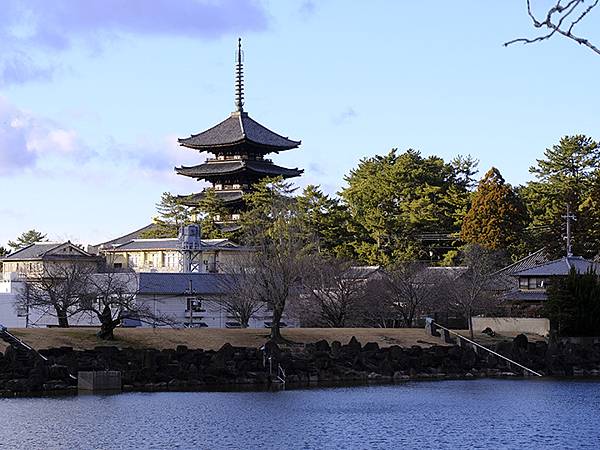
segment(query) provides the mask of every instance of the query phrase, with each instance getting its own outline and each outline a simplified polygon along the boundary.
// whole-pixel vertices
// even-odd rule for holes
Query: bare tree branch
[[[600,0],[594,0],[590,5],[583,9],[579,7],[583,7],[585,0],[570,0],[567,4],[562,5],[560,0],[548,10],[544,20],[538,19],[532,11],[531,1],[527,0],[527,12],[532,21],[535,28],[546,28],[551,31],[543,35],[533,38],[519,38],[508,41],[503,44],[505,47],[515,43],[520,43],[527,44],[534,43],[549,39],[557,33],[587,47],[594,52],[600,55],[600,48],[591,43],[588,39],[574,35],[573,30],[582,20],[585,17],[597,6]],[[576,16],[567,27],[566,22]],[[571,14],[578,14],[577,16]]]

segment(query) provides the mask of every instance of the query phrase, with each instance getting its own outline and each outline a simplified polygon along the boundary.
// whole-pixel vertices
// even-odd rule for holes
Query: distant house
[[[28,310],[18,307],[18,296],[25,288],[26,280],[53,277],[60,277],[63,270],[73,266],[77,266],[91,270],[96,270],[101,262],[100,258],[85,251],[69,241],[63,243],[42,242],[29,245],[17,251],[2,259],[2,276],[0,280],[0,317],[6,326],[15,327],[23,327],[28,324],[51,325],[56,324],[56,318],[41,311],[35,314],[35,320]],[[80,323],[89,323],[88,319]]]
[[[571,270],[575,270],[578,273],[582,274],[592,270],[600,274],[600,263],[588,260],[578,256],[569,256],[529,267],[516,270],[511,273],[514,285],[504,296],[505,302],[509,303],[513,309],[524,309],[537,310],[542,303],[547,300],[547,288],[558,278],[568,276]]]
[[[240,324],[235,317],[227,312],[221,300],[228,294],[227,284],[221,280],[228,274],[204,273],[138,273],[139,282],[136,303],[146,305],[147,309],[156,313],[161,316],[168,316],[176,325],[194,328],[239,328]],[[264,328],[270,326],[272,319],[272,312],[265,303],[251,318],[249,322],[249,328]],[[282,319],[284,326],[291,327],[297,326],[298,322],[285,315]],[[155,326],[164,326],[162,323],[141,323],[142,327]]]
[[[25,276],[30,277],[42,276],[54,267],[62,267],[75,264],[87,266],[91,268],[96,268],[100,261],[98,257],[85,251],[69,241],[62,243],[58,243],[42,242],[31,244],[9,255],[2,259],[2,270],[4,279],[14,279]]]

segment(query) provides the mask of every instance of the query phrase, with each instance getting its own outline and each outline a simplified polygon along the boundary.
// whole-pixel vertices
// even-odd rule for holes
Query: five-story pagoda
[[[244,206],[244,194],[251,190],[254,183],[267,177],[281,176],[285,178],[300,176],[304,171],[297,168],[291,169],[275,165],[270,159],[266,159],[265,155],[299,147],[301,142],[291,140],[272,131],[255,121],[244,111],[243,72],[243,59],[240,40],[239,38],[236,65],[235,101],[236,109],[227,119],[203,132],[178,140],[182,146],[197,150],[214,154],[214,158],[209,158],[202,164],[189,167],[184,166],[175,168],[178,174],[210,182],[217,197],[222,201],[231,215],[229,219],[221,221],[236,220]],[[180,197],[183,203],[190,206],[197,206],[205,191]]]

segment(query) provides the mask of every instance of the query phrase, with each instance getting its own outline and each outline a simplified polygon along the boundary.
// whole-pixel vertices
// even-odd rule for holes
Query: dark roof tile
[[[252,160],[236,160],[234,161],[209,161],[199,165],[188,167],[184,166],[176,168],[177,174],[195,178],[205,178],[219,175],[240,173],[247,170],[257,173],[268,175],[290,177],[300,176],[304,171],[296,168],[291,169],[278,166],[268,161]]]
[[[182,138],[178,140],[181,145],[191,148],[205,150],[217,147],[225,147],[247,142],[261,146],[271,147],[275,151],[286,150],[298,147],[301,142],[291,140],[272,131],[250,118],[246,112],[234,112],[228,118],[211,128],[205,131],[187,138]]]

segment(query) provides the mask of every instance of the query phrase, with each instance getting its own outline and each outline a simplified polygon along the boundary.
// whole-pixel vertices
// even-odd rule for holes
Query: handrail
[[[511,363],[516,365],[521,368],[539,377],[544,376],[502,355],[484,346],[465,337],[458,333],[451,330],[432,321],[431,320],[431,324],[444,330],[456,336],[460,339],[463,339],[471,344],[483,349]]]
[[[8,331],[7,328],[0,324],[0,339],[4,340],[2,336],[6,336],[14,341],[19,345],[29,351],[33,352],[43,360],[47,363],[48,359],[26,343]]]
[[[278,366],[278,372],[277,377],[284,385],[286,382],[286,376],[285,372],[283,368],[279,363]]]

